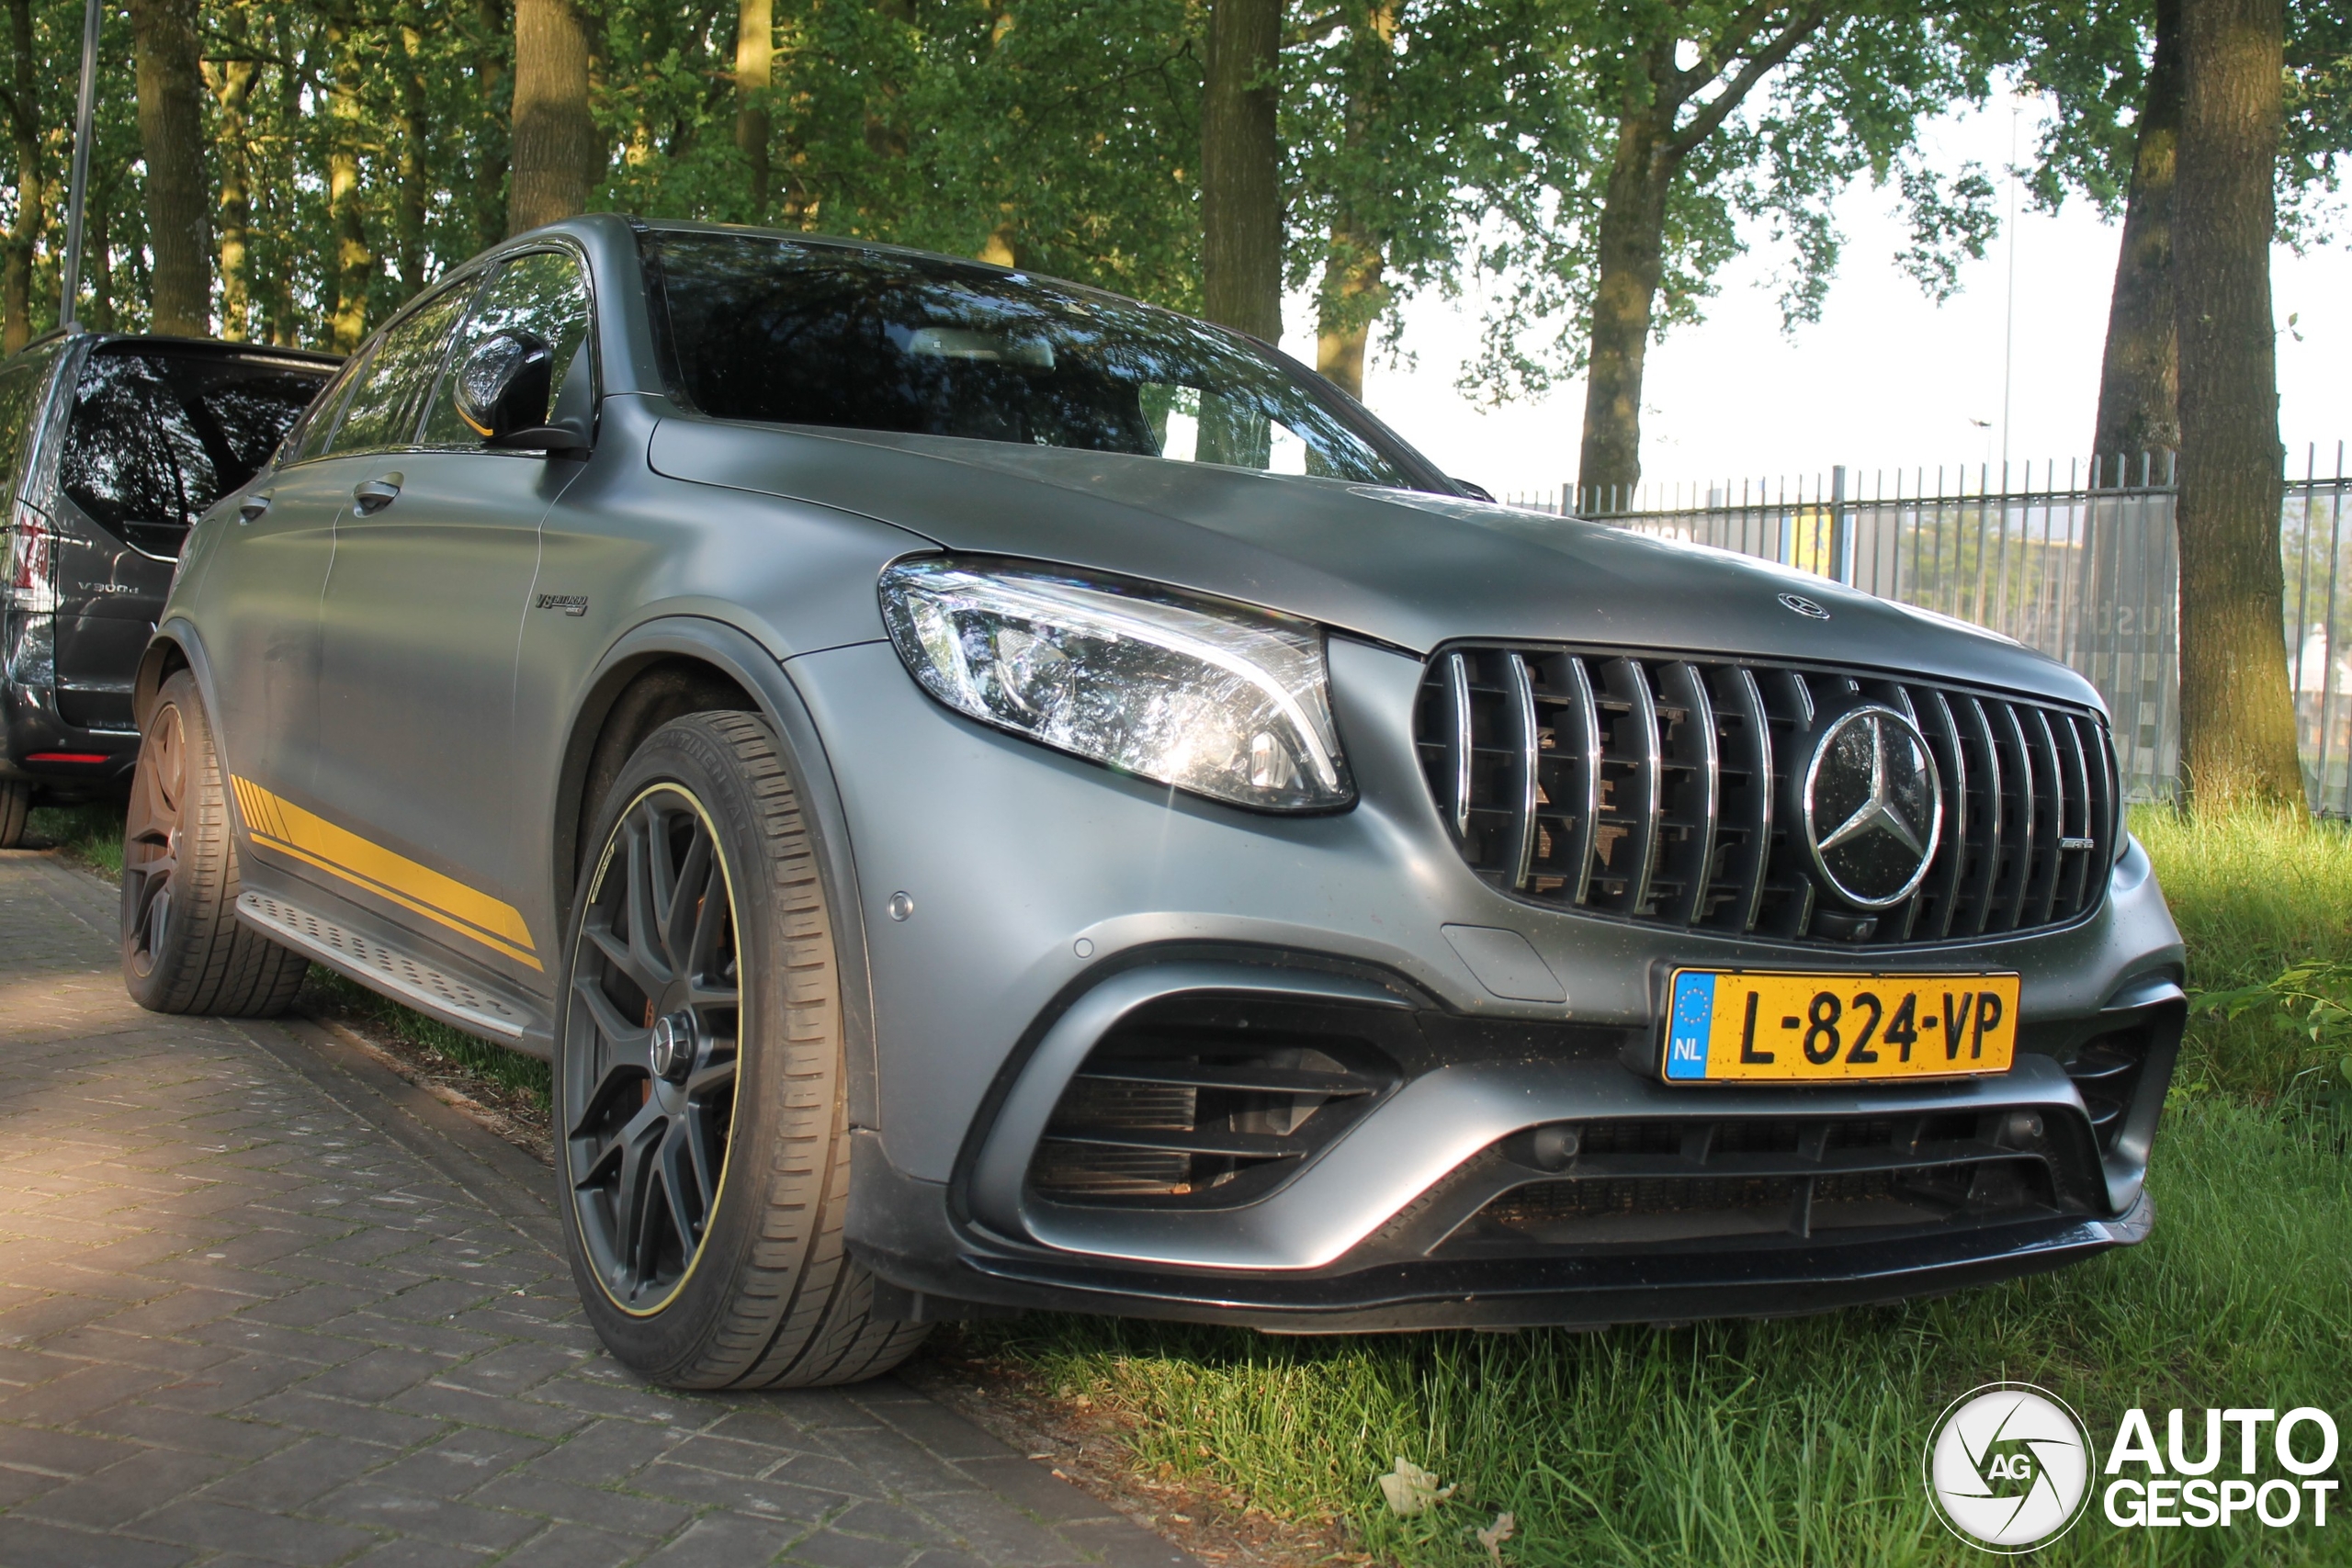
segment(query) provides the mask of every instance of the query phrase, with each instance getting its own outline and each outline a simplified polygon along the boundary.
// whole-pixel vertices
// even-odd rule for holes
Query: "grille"
[[[1360,1116],[1396,1079],[1393,1067],[1374,1054],[1339,1043],[1195,1025],[1127,1031],[1095,1051],[1065,1091],[1033,1158],[1028,1178],[1033,1192],[1058,1201],[1222,1206],[1261,1196]]]
[[[1486,1202],[1449,1247],[1681,1239],[1781,1233],[1803,1236],[1826,1230],[1980,1222],[2026,1209],[2051,1209],[2060,1204],[2051,1163],[2055,1145],[2009,1146],[1999,1113],[1940,1112],[1894,1118],[1845,1118],[1600,1121],[1549,1130],[1552,1161],[1544,1160],[1546,1133],[1517,1134],[1498,1150],[1510,1168],[1548,1164],[1557,1177],[1514,1186]]]
[[[2088,713],[1930,683],[1790,667],[1630,657],[1553,648],[1488,646],[1445,649],[1430,660],[1417,701],[1416,739],[1429,786],[1464,858],[1489,884],[1538,904],[1686,929],[1825,943],[1928,942],[2056,926],[2087,915],[2103,897],[2117,833],[2116,776],[2107,727]],[[1817,874],[1801,829],[1796,780],[1821,724],[1861,702],[1882,703],[1909,716],[1926,737],[1942,781],[1943,834],[1918,891],[1890,909],[1852,910]]]

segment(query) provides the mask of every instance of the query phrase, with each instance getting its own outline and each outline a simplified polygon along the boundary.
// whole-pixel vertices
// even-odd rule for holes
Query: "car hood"
[[[662,419],[650,439],[650,466],[667,476],[797,499],[871,516],[928,537],[948,550],[1018,557],[1136,577],[1279,610],[1420,654],[1454,638],[1559,640],[1617,649],[1824,662],[1962,681],[2097,705],[2097,693],[2073,670],[2006,637],[1755,558],[1585,521],[1459,498],[1129,456],[954,438]],[[1792,612],[1780,594],[1799,593],[1829,612],[1826,621]]]

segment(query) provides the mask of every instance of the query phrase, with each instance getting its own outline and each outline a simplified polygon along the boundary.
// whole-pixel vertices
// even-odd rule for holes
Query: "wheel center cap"
[[[695,1053],[695,1026],[691,1013],[682,1010],[659,1017],[653,1024],[650,1040],[650,1066],[657,1076],[673,1083],[682,1081],[691,1070]]]

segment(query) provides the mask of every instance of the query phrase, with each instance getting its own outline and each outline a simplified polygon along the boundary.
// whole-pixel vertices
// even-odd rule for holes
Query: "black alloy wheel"
[[[921,1343],[927,1326],[882,1314],[888,1299],[848,1248],[849,1066],[834,920],[817,843],[775,733],[755,715],[723,710],[680,716],[648,736],[620,770],[598,812],[568,923],[553,1047],[559,1213],[585,1316],[617,1359],[653,1383],[696,1389],[809,1386],[856,1382],[895,1367]]]
[[[125,988],[139,1005],[159,1013],[274,1017],[291,1005],[309,971],[308,960],[236,918],[242,881],[225,777],[212,729],[193,676],[184,669],[166,678],[146,716],[126,820],[120,910],[120,953]]]
[[[647,789],[629,804],[614,828],[590,886],[571,982],[574,999],[563,1058],[567,1106],[579,1108],[564,1130],[572,1174],[571,1196],[592,1270],[616,1307],[637,1316],[657,1312],[673,1298],[696,1265],[725,1179],[735,1110],[742,1006],[734,889],[707,808],[681,784],[667,782]]]
[[[187,779],[187,731],[179,705],[166,703],[158,706],[144,735],[126,819],[122,893],[123,959],[132,977],[149,979],[168,950],[174,884],[179,869]]]

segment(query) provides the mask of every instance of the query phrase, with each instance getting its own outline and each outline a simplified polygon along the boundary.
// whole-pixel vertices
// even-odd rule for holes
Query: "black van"
[[[330,355],[206,340],[105,334],[68,329],[48,334],[0,365],[0,849],[16,845],[32,805],[120,795],[128,790],[139,742],[130,707],[134,672],[171,585],[182,538],[218,497],[243,485],[266,461],[340,361]]]

